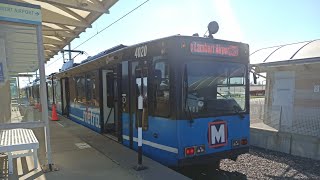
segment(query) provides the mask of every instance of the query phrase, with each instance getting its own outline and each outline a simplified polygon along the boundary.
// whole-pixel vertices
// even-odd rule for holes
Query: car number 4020
[[[138,58],[139,58],[147,56],[147,47],[145,44],[144,46],[138,47],[136,48],[135,53],[135,57]]]

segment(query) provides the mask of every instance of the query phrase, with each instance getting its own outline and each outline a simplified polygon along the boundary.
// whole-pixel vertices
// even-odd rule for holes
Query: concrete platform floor
[[[61,117],[59,121],[50,121],[52,155],[54,164],[59,170],[57,171],[45,173],[40,168],[34,169],[33,161],[32,157],[28,157],[18,158],[14,160],[14,174],[8,175],[6,156],[0,156],[0,179],[25,179],[56,180],[84,179],[88,180],[101,179],[117,179],[121,180],[150,179],[156,180],[157,179],[189,179],[184,176],[146,157],[143,157],[143,162],[149,169],[142,171],[135,171],[132,167],[136,165],[137,161],[137,153],[106,137],[65,118]],[[45,159],[44,132],[42,127],[34,130],[34,131],[40,143],[39,156],[39,162],[41,165],[46,164]]]

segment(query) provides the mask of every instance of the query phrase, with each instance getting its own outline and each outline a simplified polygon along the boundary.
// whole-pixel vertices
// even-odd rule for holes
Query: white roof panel
[[[275,46],[258,50],[254,52],[250,55],[250,64],[275,64],[275,62],[278,62],[282,64],[289,64],[292,62],[296,63],[300,61],[299,63],[308,62],[306,61],[311,62],[310,59],[313,58],[320,58],[320,41],[319,39],[317,40],[307,41],[303,42],[288,44],[279,46]],[[316,61],[311,61],[314,62]]]

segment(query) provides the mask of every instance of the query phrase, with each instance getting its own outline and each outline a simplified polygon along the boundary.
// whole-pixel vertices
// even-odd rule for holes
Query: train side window
[[[91,76],[91,74],[87,74],[86,77],[86,81],[85,86],[86,86],[85,90],[86,98],[86,103],[90,105],[91,105],[92,95],[93,83],[92,83],[94,76]]]
[[[107,72],[107,78],[106,76],[107,80],[107,107],[110,108],[114,108],[114,76],[113,72],[109,72],[108,74]]]
[[[79,77],[77,77],[75,78],[76,82],[76,99],[77,103],[84,103],[86,102],[85,89],[85,77],[81,76]]]
[[[156,116],[166,117],[170,116],[170,100],[169,102],[170,95],[169,93],[170,91],[169,69],[169,64],[165,61],[160,61],[155,63],[155,82],[154,80],[155,86],[154,87],[155,93],[154,91],[155,97],[155,107],[154,112]]]
[[[72,78],[69,78],[69,96],[71,105],[75,105],[73,104],[76,103],[77,93],[78,93],[77,90],[76,81],[78,80],[74,77],[70,77]],[[57,84],[55,88],[57,89],[54,90],[57,95],[56,97],[56,101],[60,101],[61,97],[60,80],[56,82]]]

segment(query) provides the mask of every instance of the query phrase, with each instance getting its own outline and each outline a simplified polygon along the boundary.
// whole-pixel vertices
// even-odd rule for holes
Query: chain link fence
[[[250,126],[254,128],[260,128],[273,131],[293,133],[296,134],[311,136],[315,137],[320,138],[320,107],[310,107],[292,106],[270,105],[265,104],[265,98],[254,98],[250,100],[250,115],[251,121]]]

